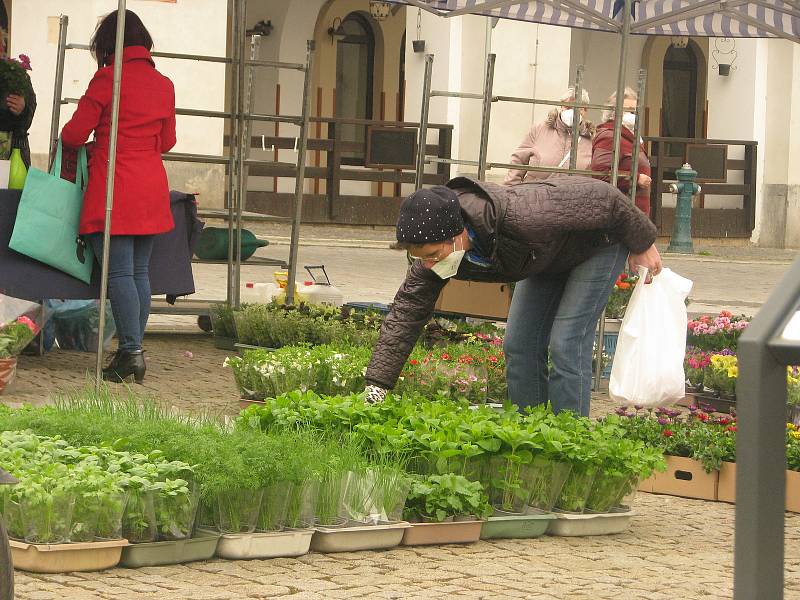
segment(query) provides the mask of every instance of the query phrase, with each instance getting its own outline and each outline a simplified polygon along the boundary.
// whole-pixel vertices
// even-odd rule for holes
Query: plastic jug
[[[23,190],[27,174],[27,170],[22,159],[19,148],[13,148],[10,160],[10,167],[8,189]]]
[[[255,282],[244,283],[240,293],[240,299],[242,304],[270,303],[277,295],[281,291],[277,284],[270,282],[263,283]]]
[[[304,285],[299,291],[299,299],[304,302],[311,304],[326,304],[340,307],[343,303],[343,295],[341,291],[333,285],[327,284],[318,284],[307,280]]]

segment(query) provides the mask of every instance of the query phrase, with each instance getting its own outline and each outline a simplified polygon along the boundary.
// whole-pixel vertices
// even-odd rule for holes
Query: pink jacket
[[[546,121],[533,125],[512,156],[510,162],[514,164],[569,168],[569,154],[571,147],[571,132],[560,119],[558,110],[550,111]],[[590,122],[582,121],[578,146],[577,169],[589,169],[592,157],[592,137],[595,129]],[[504,185],[513,185],[549,177],[551,173],[537,171],[509,170],[504,181]]]

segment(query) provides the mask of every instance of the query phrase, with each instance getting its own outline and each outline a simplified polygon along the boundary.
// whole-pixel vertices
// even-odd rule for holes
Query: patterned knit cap
[[[396,235],[398,242],[417,244],[435,243],[450,239],[459,234],[464,228],[464,223],[457,194],[451,189],[443,186],[435,186],[428,189],[421,189],[408,196],[401,205],[396,231]]]

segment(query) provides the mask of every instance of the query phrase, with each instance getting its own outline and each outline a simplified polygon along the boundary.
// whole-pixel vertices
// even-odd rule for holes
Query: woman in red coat
[[[618,167],[620,172],[631,172],[634,143],[635,114],[638,98],[638,94],[630,88],[624,88],[623,110]],[[592,143],[592,156],[591,169],[595,171],[610,171],[612,162],[613,136],[615,121],[614,111],[606,111],[603,116],[603,123],[597,127],[597,131]],[[636,206],[650,217],[651,169],[649,159],[640,140],[636,145],[639,150],[639,154],[636,179],[637,183],[635,202]],[[625,176],[619,176],[617,186],[624,194],[629,194],[630,186],[630,179]],[[616,105],[616,92],[609,99],[607,104]],[[606,181],[610,180],[608,176],[600,178]]]
[[[132,377],[136,383],[142,383],[145,373],[142,340],[150,309],[149,261],[155,235],[169,231],[174,227],[170,209],[168,181],[160,155],[172,148],[176,141],[174,88],[172,82],[156,70],[150,54],[153,44],[152,38],[137,15],[127,9],[126,18],[110,248],[108,293],[119,337],[119,347],[110,364],[102,373],[105,380],[117,382],[127,381]],[[80,232],[92,246],[99,262],[102,255],[112,102],[113,68],[117,20],[117,10],[104,18],[98,27],[91,42],[91,49],[99,67],[71,120],[62,129],[62,142],[67,147],[81,147],[93,131],[95,144],[89,164],[89,179],[81,215]]]

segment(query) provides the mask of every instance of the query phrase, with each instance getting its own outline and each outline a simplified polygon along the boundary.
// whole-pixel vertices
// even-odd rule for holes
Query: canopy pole
[[[429,118],[429,110],[431,94],[432,76],[432,71],[434,56],[433,54],[426,54],[425,56],[422,100],[421,107],[419,134],[417,145],[417,155],[415,181],[415,189],[422,189],[424,175],[428,124]]]
[[[619,65],[617,83],[617,88],[613,137],[611,176],[611,185],[616,186],[618,177],[619,165],[619,149],[621,138],[622,114],[624,101],[625,79],[628,52],[629,40],[631,32],[631,10],[632,0],[624,0],[624,5],[623,26],[621,34],[621,41]]]
[[[63,82],[65,59],[67,31],[69,19],[67,15],[59,15],[59,33],[56,62],[56,69],[52,110],[49,155],[49,159],[48,164],[52,164],[55,157],[56,145],[59,135],[61,100],[63,89]]]
[[[99,394],[102,378],[105,319],[105,309],[107,300],[108,270],[114,191],[114,187],[118,133],[120,96],[125,32],[126,0],[119,0],[118,7],[112,95],[112,105],[109,154],[107,168],[106,202],[101,269],[100,300],[99,309],[98,342],[95,370],[95,389]]]
[[[631,202],[635,204],[638,184],[639,150],[641,142],[641,136],[643,111],[643,107],[645,102],[646,84],[647,73],[645,69],[639,69],[638,76],[638,94],[634,132],[634,140],[632,157],[630,187],[629,191]]]
[[[576,107],[572,109],[573,115],[571,134],[571,146],[569,162],[569,169],[574,171],[577,167],[578,146],[580,141],[581,109]],[[577,68],[575,81],[573,89],[574,97],[574,101],[578,103],[582,102],[584,65],[580,64]]]
[[[492,53],[488,53],[486,60],[486,70],[484,78],[483,103],[482,111],[480,141],[477,178],[482,182],[485,178],[487,164],[488,144],[491,113],[493,99],[492,95],[496,55]]]

